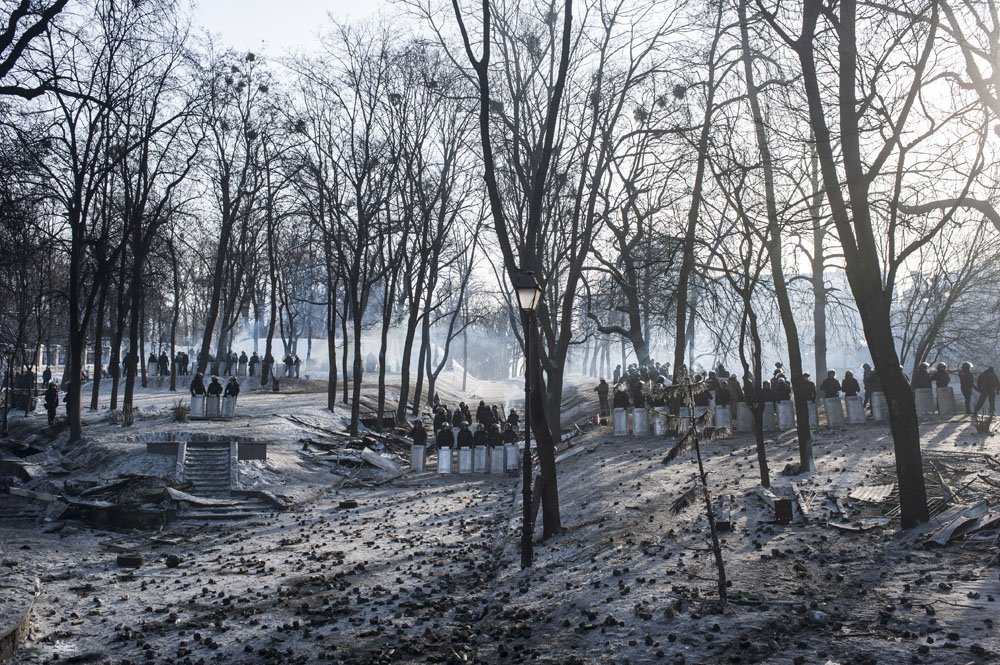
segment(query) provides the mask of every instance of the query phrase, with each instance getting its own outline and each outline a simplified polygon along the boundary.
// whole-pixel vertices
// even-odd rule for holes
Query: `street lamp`
[[[524,409],[525,425],[525,442],[522,467],[523,471],[523,523],[521,549],[521,569],[531,567],[533,558],[532,547],[532,536],[533,526],[531,518],[532,490],[531,486],[532,474],[532,466],[530,445],[531,419],[530,401],[531,387],[531,369],[533,365],[531,358],[531,334],[534,324],[534,314],[542,294],[542,290],[538,284],[532,271],[521,273],[515,282],[514,287],[524,321],[525,365],[525,405]]]
[[[5,391],[4,410],[1,436],[8,437],[8,415],[11,408],[11,391],[13,379],[12,365],[15,352],[15,347],[11,344],[7,344],[3,346],[3,358],[5,362]]]

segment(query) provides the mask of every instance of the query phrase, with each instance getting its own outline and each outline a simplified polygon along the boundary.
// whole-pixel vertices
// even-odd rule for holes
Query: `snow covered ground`
[[[303,503],[289,512],[266,511],[241,522],[175,522],[159,533],[103,531],[76,521],[48,534],[35,523],[0,520],[0,562],[38,576],[43,584],[31,637],[14,662],[199,663],[775,663],[1000,663],[996,528],[939,547],[923,544],[942,519],[906,533],[891,519],[867,531],[840,530],[829,523],[857,525],[892,508],[892,501],[871,504],[848,498],[857,487],[892,482],[892,445],[886,429],[872,424],[816,433],[817,473],[783,477],[781,468],[798,460],[793,432],[769,439],[768,452],[775,492],[790,498],[794,480],[810,512],[787,525],[774,524],[774,515],[754,493],[758,480],[754,447],[746,434],[703,444],[712,498],[731,494],[733,529],[721,534],[730,601],[724,612],[717,606],[716,573],[701,496],[675,514],[669,508],[697,478],[693,453],[662,463],[671,439],[612,436],[608,427],[593,428],[571,442],[580,452],[558,463],[563,533],[536,546],[536,566],[523,572],[519,565],[520,489],[517,477],[411,474],[384,484],[346,488],[340,479],[297,452],[307,431],[286,416],[337,426],[344,414],[325,411],[325,393],[241,395],[238,419],[228,423],[173,423],[168,416],[172,396],[150,389],[136,399],[142,410],[132,429],[94,419],[86,428],[88,452],[60,456],[75,477],[163,471],[129,439],[186,430],[268,440],[268,462],[241,462],[241,480]],[[926,422],[921,430],[931,479],[939,477],[955,496],[950,505],[996,505],[1000,484],[999,439],[976,434],[966,419]],[[141,551],[146,563],[134,571],[115,565],[121,549]],[[475,390],[485,398],[499,395],[506,387],[482,385]],[[595,396],[585,383],[577,395]]]

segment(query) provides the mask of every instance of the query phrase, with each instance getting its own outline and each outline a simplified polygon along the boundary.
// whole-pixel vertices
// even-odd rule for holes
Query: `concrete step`
[[[0,495],[0,520],[11,521],[38,522],[41,518],[44,512],[44,507],[40,503],[26,498],[4,493]]]

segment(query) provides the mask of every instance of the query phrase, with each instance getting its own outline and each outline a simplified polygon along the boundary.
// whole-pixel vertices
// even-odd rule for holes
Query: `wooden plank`
[[[558,463],[567,459],[581,452],[585,449],[583,446],[577,446],[566,451],[562,453],[555,458],[555,462]]]
[[[732,528],[732,520],[731,516],[732,510],[732,496],[729,494],[723,494],[718,499],[714,509],[716,526],[719,531],[730,531]]]
[[[895,486],[894,482],[882,485],[861,486],[853,490],[848,496],[852,499],[873,503],[880,503],[884,501],[888,498]]]
[[[10,487],[8,491],[13,495],[44,502],[52,502],[60,500],[60,497],[50,494],[41,492],[37,492],[17,487]]]
[[[791,487],[795,496],[796,502],[803,517],[808,519],[809,515],[809,508],[805,501],[799,488],[795,482],[791,482]]]
[[[377,467],[395,474],[401,473],[400,467],[393,461],[380,455],[366,447],[361,452],[360,456],[364,461]]]

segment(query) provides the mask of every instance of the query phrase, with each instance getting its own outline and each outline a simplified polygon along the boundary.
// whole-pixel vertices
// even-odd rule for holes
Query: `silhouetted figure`
[[[911,388],[915,390],[917,389],[930,388],[932,385],[932,380],[929,371],[929,364],[925,362],[916,367],[911,383]]]
[[[426,445],[428,436],[421,420],[418,419],[413,421],[413,425],[408,435],[414,445]]]
[[[979,375],[977,382],[977,388],[980,393],[980,396],[975,408],[975,412],[978,416],[978,413],[988,399],[989,405],[989,414],[991,417],[995,415],[995,400],[997,392],[1000,388],[1000,379],[997,375],[993,366],[991,366]]]
[[[471,447],[475,441],[472,433],[469,428],[469,423],[463,420],[460,424],[460,429],[457,435],[457,442],[460,447]]]
[[[190,385],[190,391],[192,396],[202,395],[206,395],[206,389],[203,380],[202,374],[196,373],[192,379]]]
[[[845,376],[841,386],[844,393],[845,397],[852,397],[858,395],[861,389],[859,383],[854,377],[852,371],[849,370],[845,372]]]
[[[50,381],[44,395],[44,403],[48,418],[48,423],[50,427],[55,423],[56,411],[57,411],[59,402],[58,389],[55,383]]]
[[[965,413],[968,414],[972,413],[971,404],[972,394],[975,383],[975,379],[972,371],[973,365],[968,362],[964,362],[961,367],[959,373],[960,389],[964,398],[965,409]]]
[[[939,389],[947,387],[950,383],[950,374],[945,363],[942,362],[937,365],[933,378],[936,386]]]
[[[826,379],[821,383],[820,388],[825,398],[829,399],[838,397],[841,390],[841,383],[835,378],[836,374],[835,370],[829,370]]]
[[[598,385],[595,390],[598,394],[599,399],[600,417],[606,417],[610,415],[610,404],[609,399],[610,385],[602,378],[601,378]]]

